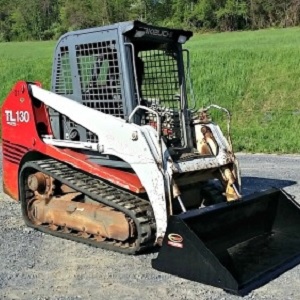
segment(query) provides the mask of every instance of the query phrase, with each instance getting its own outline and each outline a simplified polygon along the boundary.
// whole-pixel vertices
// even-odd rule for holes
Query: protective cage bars
[[[55,93],[56,93],[60,95],[69,95],[73,94],[72,79],[69,54],[69,49],[66,45],[65,47],[60,47],[60,51],[57,56],[57,72],[55,80],[55,89],[54,87]]]
[[[99,42],[76,45],[76,51],[77,65],[81,86],[82,104],[107,114],[114,115],[114,116],[124,118],[120,80],[120,73],[116,45],[116,41],[112,40]],[[88,142],[97,142],[98,140],[94,134],[87,130],[86,138]]]
[[[183,145],[182,134],[179,112],[181,108],[180,95],[179,68],[175,50],[169,50],[167,43],[158,49],[143,51],[138,52],[137,70],[138,76],[142,76],[142,81],[139,77],[137,81],[141,81],[140,91],[142,99],[146,105],[159,113],[162,118],[162,134],[167,140],[170,146],[179,147]],[[156,127],[156,117],[153,113],[146,112],[146,114],[142,124],[149,124],[154,127]],[[139,74],[142,67],[142,74]]]

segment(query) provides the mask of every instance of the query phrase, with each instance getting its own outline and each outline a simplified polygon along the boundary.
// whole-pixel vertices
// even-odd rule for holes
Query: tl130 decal
[[[16,126],[19,123],[28,123],[30,119],[30,116],[28,111],[19,111],[5,110],[6,120],[7,124],[12,126]]]

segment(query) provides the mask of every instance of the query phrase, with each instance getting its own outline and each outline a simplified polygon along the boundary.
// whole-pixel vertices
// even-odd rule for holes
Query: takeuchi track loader
[[[26,225],[56,236],[127,254],[136,254],[156,245],[161,248],[152,265],[156,269],[189,279],[219,287],[234,293],[244,294],[297,264],[300,259],[300,212],[298,204],[281,190],[271,190],[241,199],[239,167],[233,152],[230,137],[225,138],[218,125],[212,122],[209,113],[211,108],[221,109],[228,115],[228,111],[215,105],[202,109],[195,109],[189,81],[189,54],[182,46],[193,34],[189,31],[161,28],[135,21],[120,23],[103,27],[70,32],[61,37],[55,49],[51,91],[44,90],[39,82],[18,81],[2,105],[3,179],[5,193],[21,202],[22,214]]]

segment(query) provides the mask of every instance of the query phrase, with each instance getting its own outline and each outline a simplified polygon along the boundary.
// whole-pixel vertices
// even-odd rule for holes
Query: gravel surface
[[[136,256],[129,256],[94,248],[89,246],[43,234],[25,227],[22,220],[19,204],[13,201],[1,191],[0,212],[1,225],[0,230],[0,299],[55,299],[59,300],[86,299],[188,299],[241,299],[240,297],[231,295],[220,289],[189,281],[159,272],[151,268],[151,259],[156,257],[158,253]],[[243,176],[243,194],[248,194],[274,187],[282,188],[295,196],[300,203],[300,156],[252,155],[239,154],[239,157]],[[300,264],[262,287],[251,292],[243,299],[300,299]]]

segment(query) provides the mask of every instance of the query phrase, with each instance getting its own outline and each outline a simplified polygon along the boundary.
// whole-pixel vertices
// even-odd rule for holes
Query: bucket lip
[[[240,284],[236,290],[232,289],[224,289],[229,293],[241,296],[244,296],[248,294],[255,289],[256,289],[268,283],[281,275],[286,272],[297,266],[300,262],[300,254],[298,254],[288,259],[279,266],[276,267],[267,271],[255,278],[243,284]]]
[[[179,218],[184,219],[205,214],[209,214],[214,212],[217,210],[221,211],[229,209],[236,206],[244,206],[249,204],[250,202],[261,201],[261,198],[272,195],[273,194],[279,194],[277,195],[283,194],[287,197],[294,203],[299,206],[299,204],[294,200],[285,192],[278,188],[270,188],[270,189],[260,192],[256,192],[246,196],[241,199],[235,201],[229,202],[220,203],[197,209],[190,210],[174,216],[181,217]]]

